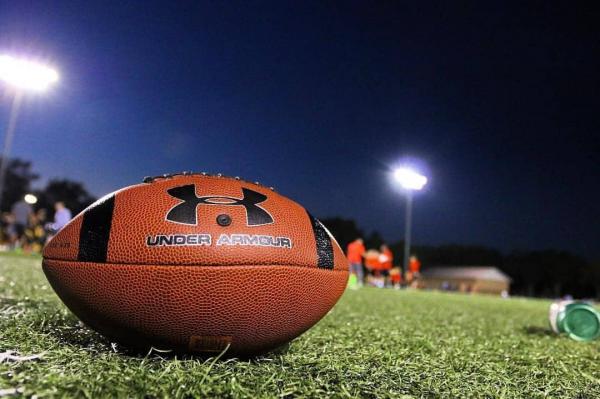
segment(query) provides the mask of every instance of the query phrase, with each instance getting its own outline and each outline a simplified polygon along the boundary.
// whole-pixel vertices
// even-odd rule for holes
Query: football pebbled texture
[[[108,338],[126,345],[141,348],[153,347],[188,352],[217,353],[228,347],[228,354],[253,355],[273,349],[297,337],[316,323],[333,307],[345,289],[348,276],[348,263],[340,247],[323,225],[300,205],[268,188],[236,178],[198,174],[182,174],[146,179],[144,183],[119,190],[100,199],[78,215],[48,242],[43,252],[43,269],[50,283],[60,298],[82,321]]]

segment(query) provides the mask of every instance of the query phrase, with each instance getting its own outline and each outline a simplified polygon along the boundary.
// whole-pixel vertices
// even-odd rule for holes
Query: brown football
[[[79,214],[48,243],[43,252],[43,269],[50,283],[63,302],[86,324],[115,341],[135,347],[153,347],[180,351],[218,353],[228,347],[228,353],[250,355],[268,351],[293,339],[318,322],[335,304],[345,289],[348,276],[348,263],[340,247],[321,223],[297,203],[264,186],[229,177],[185,173],[144,179],[144,183],[124,188],[102,198]]]

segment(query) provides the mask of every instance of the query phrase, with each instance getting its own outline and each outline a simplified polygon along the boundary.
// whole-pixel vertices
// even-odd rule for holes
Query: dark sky
[[[83,181],[96,196],[140,181],[143,176],[185,170],[220,172],[263,182],[304,205],[320,218],[335,216],[355,219],[366,230],[378,229],[390,242],[403,237],[403,198],[391,182],[389,170],[407,156],[421,166],[430,178],[430,185],[415,198],[414,239],[417,244],[465,243],[489,245],[503,250],[555,248],[571,250],[589,257],[600,256],[600,99],[600,12],[596,2],[496,2],[397,3],[393,2],[220,2],[101,2],[97,3],[0,1],[0,51],[49,61],[60,70],[61,82],[44,96],[30,96],[21,111],[13,155],[32,160],[44,178],[65,177]],[[0,126],[6,126],[10,99],[0,93]]]

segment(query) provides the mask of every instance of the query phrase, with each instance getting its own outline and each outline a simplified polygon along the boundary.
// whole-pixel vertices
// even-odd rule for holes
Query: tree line
[[[32,162],[16,158],[9,160],[7,167],[0,210],[3,212],[10,212],[13,205],[24,198],[25,194],[34,194],[38,200],[34,207],[36,209],[42,208],[47,210],[51,217],[54,210],[53,206],[55,202],[60,201],[64,202],[74,215],[78,213],[97,199],[88,192],[83,183],[66,179],[50,179],[42,189],[33,189],[32,184],[41,177],[32,170]]]
[[[511,294],[544,297],[558,297],[569,295],[579,298],[600,298],[600,261],[591,261],[570,252],[556,249],[530,251],[518,250],[505,254],[496,249],[484,246],[450,244],[438,246],[413,245],[410,251],[418,256],[425,271],[428,267],[451,266],[495,266],[512,278]],[[352,219],[330,218],[321,220],[335,237],[344,250],[349,242],[358,237],[363,237],[366,248],[378,248],[384,241],[380,234],[375,231],[365,234]],[[401,265],[403,255],[404,241],[387,243],[395,255],[394,265]]]
[[[419,257],[425,271],[426,267],[441,266],[496,266],[512,278],[511,293],[517,295],[552,297],[571,295],[578,297],[600,297],[600,261],[590,261],[570,252],[554,249],[538,251],[529,251],[517,250],[504,254],[496,249],[482,246],[449,244],[438,246],[412,245],[412,252]],[[52,179],[41,189],[32,189],[32,185],[40,176],[33,171],[31,162],[16,158],[9,161],[6,173],[4,189],[0,209],[4,212],[10,211],[15,202],[22,200],[25,194],[31,193],[37,196],[38,202],[34,207],[46,209],[52,216],[54,202],[62,201],[75,215],[96,200],[81,183],[67,179]],[[366,248],[378,248],[385,241],[378,232],[374,231],[367,234],[351,219],[332,218],[322,220],[325,226],[330,230],[344,250],[349,242],[358,237],[363,237]],[[395,265],[402,264],[403,241],[393,243],[387,243],[395,255]]]

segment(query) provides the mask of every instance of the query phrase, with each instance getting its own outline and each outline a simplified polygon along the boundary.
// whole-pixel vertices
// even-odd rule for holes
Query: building
[[[499,295],[509,290],[511,279],[496,267],[488,266],[456,267],[449,266],[445,267],[435,267],[424,270],[421,274],[419,288],[457,291],[461,292],[494,294]]]

